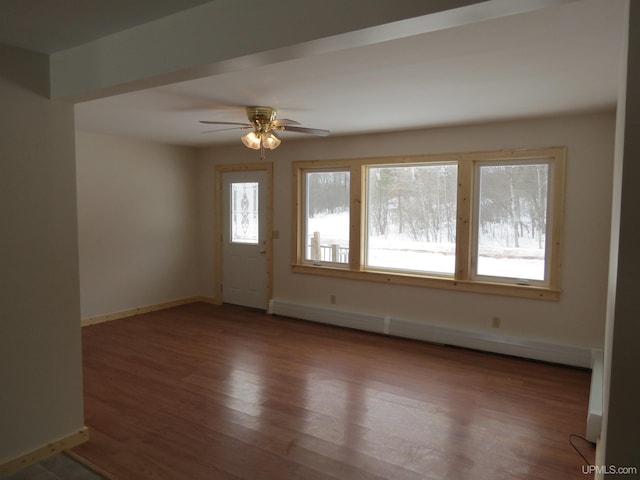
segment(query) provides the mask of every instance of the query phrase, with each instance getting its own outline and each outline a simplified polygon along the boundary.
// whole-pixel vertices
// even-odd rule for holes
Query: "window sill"
[[[459,291],[484,294],[499,295],[553,301],[560,300],[560,290],[543,287],[486,282],[458,280],[447,278],[429,277],[418,275],[368,271],[357,271],[331,266],[325,266],[294,264],[292,268],[293,273],[315,275],[353,280],[370,281],[382,283]]]

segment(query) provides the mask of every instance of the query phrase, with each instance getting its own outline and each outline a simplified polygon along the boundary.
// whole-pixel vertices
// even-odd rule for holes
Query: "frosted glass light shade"
[[[247,147],[252,149],[256,149],[256,150],[260,148],[261,139],[260,138],[256,133],[252,131],[246,135],[241,137],[241,140],[243,144]]]
[[[262,143],[264,147],[265,148],[270,149],[272,150],[276,148],[280,145],[281,141],[275,134],[271,133],[267,134],[266,133],[262,135]]]

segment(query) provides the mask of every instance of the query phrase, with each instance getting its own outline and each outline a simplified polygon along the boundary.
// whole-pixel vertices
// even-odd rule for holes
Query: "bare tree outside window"
[[[373,267],[450,274],[454,272],[455,262],[457,184],[457,164],[432,163],[396,166],[377,166],[368,168],[367,179],[368,194],[367,201],[366,266]]]
[[[549,163],[537,163],[518,165],[479,165],[479,212],[477,260],[477,274],[482,275],[529,280],[545,280],[546,241],[547,237],[547,206],[549,175]]]
[[[298,194],[294,212],[296,237],[294,272],[348,279],[372,281],[549,300],[559,300],[562,291],[560,282],[566,154],[566,147],[545,147],[526,149],[426,154],[422,155],[303,161],[294,162],[294,179]]]

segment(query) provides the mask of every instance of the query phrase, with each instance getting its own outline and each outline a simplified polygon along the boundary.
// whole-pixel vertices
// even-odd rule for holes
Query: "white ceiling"
[[[197,120],[246,121],[242,105],[264,105],[279,108],[279,118],[291,118],[308,127],[326,129],[337,135],[422,128],[601,110],[615,107],[622,45],[623,0],[583,0],[558,6],[374,44],[225,73],[209,77],[77,104],[76,121],[78,129],[141,138],[168,143],[198,146],[237,141],[241,133],[236,130],[213,133],[201,133],[208,128]],[[27,22],[17,14],[35,3],[41,8],[71,0],[0,0],[0,41],[48,52],[86,41],[171,12],[168,6],[177,2],[154,0],[134,1],[139,7],[131,17],[124,15],[133,0],[84,0],[73,4],[111,4],[114,21],[97,22],[92,33],[80,19],[84,11],[65,20],[58,16],[51,20],[64,23],[66,39],[40,34],[37,41],[14,27],[10,33],[4,30],[8,12]],[[203,2],[180,0],[182,6],[192,6]],[[305,138],[301,134],[285,133],[284,138]],[[154,11],[152,5],[165,6]]]

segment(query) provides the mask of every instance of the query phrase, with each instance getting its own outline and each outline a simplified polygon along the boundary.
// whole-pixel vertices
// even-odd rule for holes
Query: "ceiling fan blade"
[[[277,119],[272,122],[273,125],[278,126],[290,126],[301,125],[300,123],[294,120],[288,119]]]
[[[294,126],[285,126],[283,130],[288,131],[300,133],[304,133],[319,136],[325,136],[329,135],[330,131],[328,130],[310,128]]]
[[[227,128],[212,130],[203,131],[200,133],[211,133],[227,131],[232,130],[243,130],[252,127],[248,125],[243,125],[243,126]]]
[[[214,121],[205,121],[201,120],[199,121],[200,123],[209,124],[232,125],[237,125],[249,127],[251,126],[250,124],[237,122]]]

